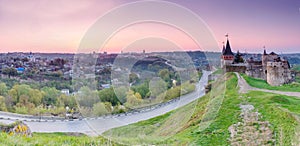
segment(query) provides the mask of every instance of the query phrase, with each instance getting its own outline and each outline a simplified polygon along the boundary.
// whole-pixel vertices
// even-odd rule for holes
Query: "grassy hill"
[[[294,82],[289,84],[285,84],[281,86],[272,86],[270,85],[264,80],[250,77],[244,74],[242,74],[243,77],[250,86],[263,89],[276,90],[283,91],[296,92],[300,92],[300,82]]]
[[[263,145],[299,145],[300,127],[300,100],[299,98],[255,91],[244,94],[238,94],[237,77],[232,73],[228,73],[218,80],[213,82],[212,91],[194,102],[163,115],[144,121],[106,131],[102,137],[88,137],[83,135],[75,136],[71,134],[57,133],[48,134],[42,133],[34,133],[33,137],[11,136],[4,133],[0,133],[0,145],[118,145],[122,144],[129,145],[207,145],[235,145],[247,142],[247,138],[252,137],[252,132],[256,133],[256,138],[266,135],[262,130],[264,127],[259,123],[268,123],[267,128],[270,133],[267,133],[272,139],[264,141]],[[242,115],[241,105],[253,105],[254,109],[251,114],[256,113],[256,115],[260,115],[256,120],[248,122],[246,125],[238,124],[245,122]],[[240,125],[236,135],[234,139],[229,128],[235,125]]]
[[[300,133],[296,133],[299,127],[300,103],[300,99],[293,97],[283,96],[269,93],[259,92],[250,92],[246,94],[238,94],[237,77],[232,72],[215,82],[215,85],[211,92],[193,103],[161,116],[126,126],[113,129],[104,133],[104,136],[108,137],[114,141],[129,145],[138,144],[150,145],[148,144],[162,145],[228,145],[232,144],[230,140],[231,138],[229,130],[228,130],[230,126],[243,121],[240,115],[241,113],[240,104],[250,104],[255,107],[255,111],[259,112],[261,116],[258,122],[262,121],[266,121],[270,123],[271,134],[275,141],[267,141],[264,145],[291,145],[299,142],[297,140]],[[259,132],[259,124],[253,122],[253,125],[257,127],[257,131]],[[242,136],[239,141],[243,141]],[[240,132],[243,137],[244,133]]]

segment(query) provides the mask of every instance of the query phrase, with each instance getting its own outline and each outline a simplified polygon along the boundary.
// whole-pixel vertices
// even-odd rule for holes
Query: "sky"
[[[115,9],[125,4],[136,1],[130,0],[64,0],[60,1],[46,0],[0,0],[0,52],[52,52],[75,53],[84,35],[97,20],[110,11]],[[175,3],[190,10],[196,14],[207,24],[215,38],[218,45],[221,49],[222,42],[226,40],[225,36],[228,32],[230,41],[233,51],[262,53],[264,45],[267,51],[274,51],[280,53],[300,53],[300,0],[204,0],[170,0],[169,2]],[[146,52],[168,50],[171,43],[186,50],[220,51],[220,48],[200,48],[188,37],[185,34],[170,26],[159,24],[145,23],[143,24],[137,24],[124,28],[116,33],[105,45],[103,50],[110,52],[120,52],[120,50],[132,49],[125,47],[132,46],[137,47],[131,51],[140,51],[146,48]],[[199,28],[192,26],[195,31]]]

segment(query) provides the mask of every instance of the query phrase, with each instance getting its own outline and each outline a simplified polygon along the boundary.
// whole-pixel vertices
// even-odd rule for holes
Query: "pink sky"
[[[108,11],[114,8],[131,1],[117,0],[91,0],[87,1],[79,0],[65,0],[61,1],[41,0],[0,0],[0,52],[13,52],[18,51],[31,52],[75,52],[82,38],[87,30],[97,19]],[[261,52],[263,45],[271,51],[287,53],[300,51],[300,16],[299,9],[300,5],[299,1],[293,0],[288,2],[282,1],[282,3],[277,1],[261,2],[257,0],[250,4],[234,0],[224,2],[213,0],[209,2],[199,1],[183,1],[175,0],[174,2],[190,9],[197,14],[208,24],[216,38],[220,46],[225,39],[224,34],[229,33],[232,47],[234,51]],[[186,50],[203,50],[203,48],[199,49],[189,38],[175,29],[167,26],[156,24],[144,24],[131,26],[119,32],[106,46],[106,51],[111,52],[118,52],[131,41],[141,39],[143,40],[136,49],[143,46],[151,51],[156,51],[160,48],[165,49],[164,41],[158,41],[154,44],[149,42],[145,44],[144,36],[154,36],[163,38],[168,37],[170,41],[177,42],[180,46]],[[204,47],[204,50],[211,51],[220,51],[218,50],[210,50]]]

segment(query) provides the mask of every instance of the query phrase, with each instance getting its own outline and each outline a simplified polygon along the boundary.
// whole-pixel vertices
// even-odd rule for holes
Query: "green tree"
[[[44,95],[42,101],[45,105],[55,105],[57,101],[58,96],[61,94],[56,88],[52,87],[45,87],[41,89]]]
[[[93,113],[95,116],[99,116],[109,113],[107,109],[106,110],[106,106],[103,102],[99,102],[93,105]]]
[[[77,107],[77,102],[76,104],[75,96],[72,95],[68,96],[64,94],[61,94],[58,98],[57,106],[67,106],[71,108],[73,108]]]
[[[234,61],[236,63],[244,63],[244,58],[243,60],[242,54],[240,54],[239,50],[235,56]]]
[[[22,114],[27,114],[32,112],[35,107],[35,105],[33,103],[29,102],[29,97],[26,95],[21,95],[19,101],[16,105],[15,108],[16,108],[16,112]]]
[[[160,78],[161,77],[164,81],[168,81],[166,82],[170,81],[170,73],[168,69],[163,69],[161,70],[160,70],[158,74]]]
[[[2,96],[0,96],[0,111],[7,111],[7,110],[5,102],[5,98]]]
[[[158,79],[154,79],[154,81],[153,79],[151,83],[150,81],[151,96],[156,97],[167,90],[167,83],[164,81],[160,79],[156,80]]]
[[[135,92],[131,90],[127,92],[126,100],[127,98],[125,105],[129,107],[133,107],[138,105],[142,103],[142,99],[140,94],[138,93],[133,93]]]
[[[8,91],[7,87],[5,83],[0,83],[0,96],[6,96],[8,92]]]
[[[41,104],[42,103],[43,95],[41,91],[37,89],[31,89],[29,92],[29,102],[33,103],[36,107],[37,106]]]
[[[12,97],[14,105],[15,104],[19,102],[19,100],[20,96],[25,95],[29,97],[29,93],[31,89],[29,85],[21,84],[23,85],[15,85],[8,91],[8,95]]]
[[[100,98],[101,102],[109,102],[114,106],[115,104],[116,106],[119,101],[115,93],[114,94],[114,90],[111,86],[111,88],[105,89],[99,91],[98,94]]]
[[[12,76],[16,76],[17,74],[17,70],[15,68],[9,67],[10,68],[6,68],[2,69],[2,73],[9,76],[9,78]]]
[[[80,106],[83,106],[92,108],[94,104],[100,101],[100,99],[99,99],[97,91],[93,90],[92,91],[89,87],[85,86],[82,86],[84,87],[81,87],[77,96],[76,97],[78,102]]]
[[[138,92],[142,97],[143,99],[148,97],[150,91],[149,88],[149,81],[145,81],[143,84],[135,86],[132,86],[131,88],[134,92]]]
[[[130,73],[129,78],[129,82],[132,83],[137,82],[139,80],[138,75],[134,73]]]

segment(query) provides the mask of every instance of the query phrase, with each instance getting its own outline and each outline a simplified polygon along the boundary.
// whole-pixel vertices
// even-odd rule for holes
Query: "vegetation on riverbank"
[[[270,85],[264,80],[250,77],[244,74],[241,74],[242,76],[250,86],[263,89],[276,90],[282,91],[295,92],[300,92],[300,83],[298,82],[294,82],[289,84],[285,84],[281,86],[272,86]]]

